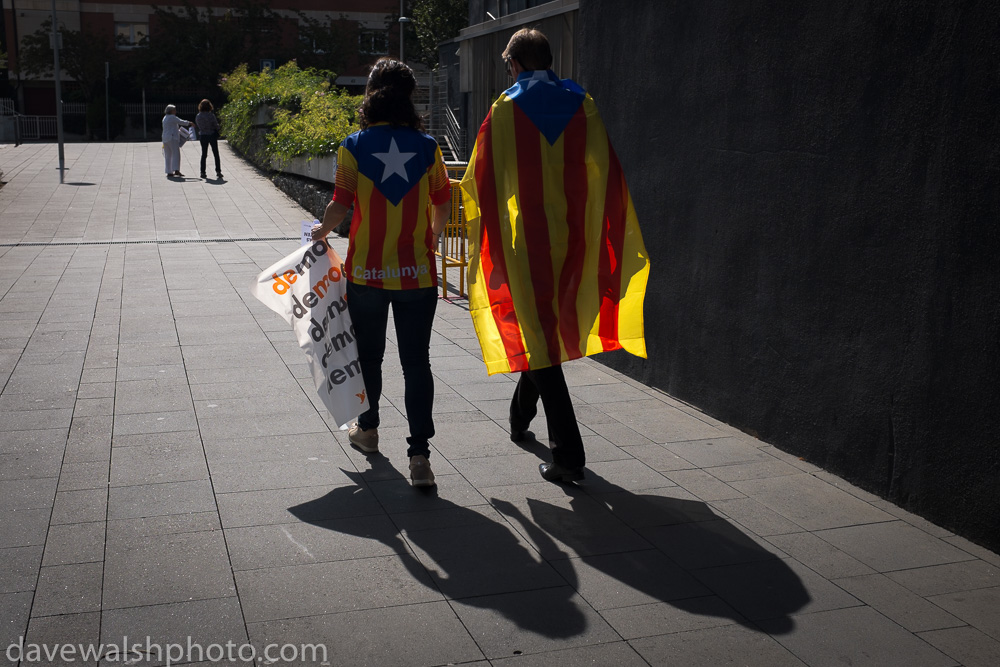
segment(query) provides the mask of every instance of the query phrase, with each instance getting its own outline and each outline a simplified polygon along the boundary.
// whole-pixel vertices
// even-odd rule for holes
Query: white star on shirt
[[[417,154],[414,152],[401,152],[399,151],[394,138],[392,138],[388,153],[372,153],[373,156],[382,162],[385,166],[381,182],[385,182],[392,174],[399,174],[404,180],[408,182],[405,164]]]

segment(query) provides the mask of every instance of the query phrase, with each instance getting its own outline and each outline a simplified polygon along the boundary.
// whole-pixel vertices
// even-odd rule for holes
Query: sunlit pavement
[[[430,459],[439,485],[430,493],[408,485],[401,375],[390,325],[378,456],[357,452],[322,407],[290,327],[248,292],[253,277],[296,247],[306,212],[223,145],[223,181],[197,179],[199,147],[182,148],[183,180],[167,180],[158,143],[68,144],[62,185],[53,143],[0,147],[0,406],[0,646],[14,662],[94,664],[99,649],[103,664],[240,662],[348,665],[526,664],[531,665],[996,665],[1000,659],[1000,557],[588,358],[564,366],[588,453],[587,480],[575,486],[542,482],[536,466],[548,457],[545,417],[536,418],[527,444],[510,442],[507,412],[515,377],[486,375],[465,300],[453,290],[439,302],[431,350],[437,426]],[[331,243],[344,256],[346,240]]]

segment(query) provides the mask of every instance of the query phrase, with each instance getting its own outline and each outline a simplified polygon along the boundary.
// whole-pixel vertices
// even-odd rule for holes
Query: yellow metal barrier
[[[450,179],[451,187],[451,216],[445,227],[437,253],[441,258],[442,275],[441,279],[442,297],[447,297],[448,279],[448,268],[457,268],[459,272],[459,297],[465,297],[465,278],[467,263],[467,240],[461,192],[458,179]]]
[[[441,279],[442,297],[447,298],[448,278],[448,268],[457,268],[459,272],[459,298],[465,298],[465,285],[467,261],[467,229],[464,216],[464,210],[459,182],[465,171],[466,163],[452,163],[446,165],[451,187],[451,216],[445,227],[437,253],[441,258],[442,275]]]

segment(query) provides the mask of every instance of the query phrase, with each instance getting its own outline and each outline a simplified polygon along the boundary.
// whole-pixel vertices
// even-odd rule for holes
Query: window
[[[314,38],[306,36],[300,36],[299,40],[301,47],[304,51],[319,55],[324,55],[326,52],[318,41]]]
[[[148,37],[148,24],[144,23],[121,23],[116,23],[116,41],[118,49],[130,49],[137,46]]]
[[[389,49],[388,32],[384,30],[361,30],[359,33],[359,52],[363,54],[372,55],[387,55]]]

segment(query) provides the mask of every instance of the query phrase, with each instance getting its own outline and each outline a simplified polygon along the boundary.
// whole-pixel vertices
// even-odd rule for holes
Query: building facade
[[[305,27],[322,30],[325,26],[348,35],[352,44],[336,81],[339,86],[364,86],[366,68],[374,58],[398,51],[399,32],[396,28],[400,6],[398,0],[276,0],[264,3],[257,0],[189,0],[186,4],[160,0],[133,0],[129,2],[88,2],[57,0],[55,6],[59,26],[72,31],[80,31],[97,47],[113,50],[116,61],[127,62],[130,52],[145,44],[179,43],[183,37],[162,21],[157,8],[181,15],[194,10],[207,22],[227,20],[237,14],[264,12],[275,18],[262,27],[266,40],[260,40],[261,47],[246,64],[251,71],[279,66],[292,54],[307,52],[321,52],[314,35],[311,39]],[[53,114],[55,103],[52,94],[52,75],[33,76],[23,71],[19,62],[24,38],[40,30],[52,17],[52,0],[3,0],[3,49],[8,54],[6,79],[21,113]],[[64,71],[61,77],[72,88],[75,79]]]

